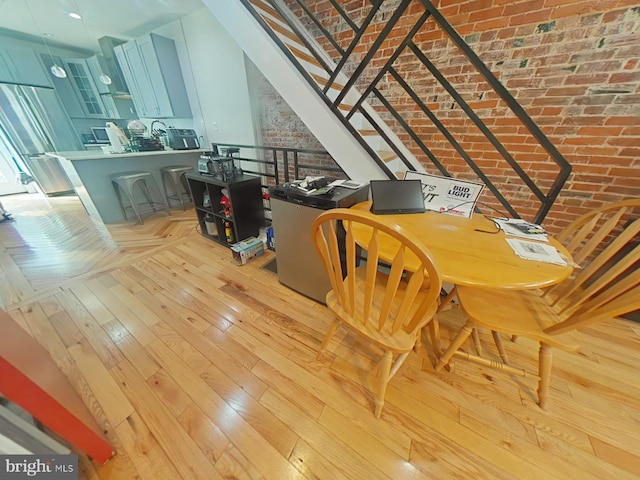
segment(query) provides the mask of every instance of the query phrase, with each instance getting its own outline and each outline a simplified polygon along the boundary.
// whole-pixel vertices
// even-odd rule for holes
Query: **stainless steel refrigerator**
[[[72,124],[54,89],[6,84],[0,84],[0,125],[15,149],[21,154],[25,163],[45,194],[54,195],[74,191],[57,158],[46,156],[44,152],[55,152],[83,150],[80,138]]]

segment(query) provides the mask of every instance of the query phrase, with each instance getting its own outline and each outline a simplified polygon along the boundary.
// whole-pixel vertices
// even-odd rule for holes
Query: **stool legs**
[[[170,203],[171,199],[176,199],[180,204],[184,212],[185,210],[184,195],[191,200],[189,189],[184,172],[177,173],[169,171],[162,173],[162,181],[164,193],[167,205],[170,207]],[[179,190],[181,186],[183,190]],[[172,193],[170,196],[170,190]]]
[[[134,188],[137,184],[144,198],[154,213],[158,210],[156,206],[161,206],[167,211],[168,215],[171,215],[169,207],[165,201],[155,202],[152,198],[147,179],[151,181],[153,185],[156,185],[149,173],[142,176],[141,172],[132,172],[128,175],[126,174],[112,178],[112,183],[122,211],[124,219],[127,219],[126,208],[131,208],[141,226],[143,222],[141,213],[139,209],[139,204],[135,197]],[[125,205],[124,200],[125,196],[129,204]],[[157,189],[157,185],[153,188]]]

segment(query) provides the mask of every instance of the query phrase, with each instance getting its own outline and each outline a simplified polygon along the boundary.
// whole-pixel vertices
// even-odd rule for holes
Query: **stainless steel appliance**
[[[213,151],[206,151],[208,152],[203,152],[198,161],[198,172],[204,175],[209,175],[214,176],[224,181],[228,181],[233,179],[237,176],[242,174],[242,169],[235,167],[234,158],[229,154],[224,157],[219,156]]]
[[[195,131],[191,129],[185,129],[167,128],[167,137],[170,148],[177,150],[199,149],[200,145]]]
[[[47,152],[74,151],[83,150],[80,138],[53,89],[4,84],[0,84],[0,121],[13,147],[21,156],[45,194],[52,195],[73,191],[73,188],[56,158],[43,155]]]
[[[356,190],[338,187],[329,194],[316,196],[306,195],[299,190],[282,186],[271,187],[269,192],[276,251],[277,274],[279,282],[298,292],[319,302],[325,303],[326,294],[331,288],[331,284],[320,258],[316,251],[310,234],[312,225],[317,216],[325,210],[333,208],[347,208],[368,198],[368,185]]]
[[[42,154],[44,155],[32,155],[25,157],[26,163],[32,174],[37,180],[43,192],[49,196],[71,192],[74,190],[67,176],[61,166],[58,158]]]

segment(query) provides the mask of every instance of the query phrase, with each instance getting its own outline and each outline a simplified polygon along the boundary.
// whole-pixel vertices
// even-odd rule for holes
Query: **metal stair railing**
[[[334,0],[329,1],[355,35],[347,49],[343,49],[302,0],[294,0],[300,7],[303,14],[309,18],[340,57],[337,66],[333,67],[325,61],[326,57],[316,51],[316,45],[306,39],[299,26],[290,20],[276,0],[252,0],[269,3],[287,23],[292,30],[311,52],[328,75],[329,80],[323,89],[316,88],[317,92],[323,95],[338,118],[349,126],[349,121],[357,111],[363,115],[391,148],[409,170],[415,169],[385,132],[385,128],[372,118],[363,107],[370,96],[389,113],[426,156],[443,175],[452,176],[445,166],[424,142],[403,116],[380,91],[378,85],[387,74],[391,75],[402,88],[406,94],[434,125],[460,157],[485,184],[501,205],[514,217],[519,217],[516,210],[445,125],[395,69],[393,64],[403,53],[410,52],[431,74],[507,163],[540,204],[533,221],[541,223],[562,189],[571,172],[571,166],[523,108],[429,0],[402,0],[389,18],[376,38],[368,47],[367,53],[357,64],[353,72],[336,98],[331,102],[326,94],[349,63],[360,41],[382,6],[383,0],[370,1],[372,6],[362,25],[357,26]],[[526,128],[557,166],[559,170],[546,194],[541,189],[456,89],[420,49],[414,41],[415,36],[423,25],[430,20],[434,21],[437,25],[463,54],[469,62]],[[361,77],[379,51],[381,46],[396,26],[405,19],[405,12],[412,3],[423,5],[424,12],[413,25],[405,37],[368,84],[363,87],[363,92],[345,116],[339,109],[341,103],[358,82],[362,84]],[[317,87],[298,60],[293,56],[282,42],[278,41],[279,45],[311,85]],[[347,127],[355,138],[362,138],[357,130]],[[370,149],[366,149],[374,159],[378,156]],[[256,18],[261,16],[250,7]],[[247,5],[247,0],[240,0]]]
[[[385,163],[367,143],[354,126],[349,122],[347,118],[338,111],[337,108],[332,106],[332,102],[318,86],[316,82],[307,70],[303,67],[299,61],[271,27],[261,16],[251,4],[259,0],[239,0],[278,46],[292,63],[310,86],[315,90],[317,94],[337,116],[338,119],[375,162],[388,178],[395,178],[394,174]],[[286,15],[277,4],[268,2],[270,0],[261,0],[267,3],[287,22],[289,26],[298,38],[312,54],[325,71],[329,72],[333,69],[328,65],[323,56],[318,54],[316,47],[308,41],[297,25],[290,23]]]

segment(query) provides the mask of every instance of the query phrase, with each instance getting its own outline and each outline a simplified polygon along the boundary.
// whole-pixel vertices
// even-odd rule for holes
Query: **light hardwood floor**
[[[326,308],[279,285],[276,276],[260,267],[274,257],[271,252],[242,267],[232,264],[230,250],[212,243],[196,233],[193,210],[173,210],[171,218],[159,213],[140,226],[120,225],[106,229],[92,223],[75,197],[46,199],[33,194],[1,199],[17,221],[0,224],[0,302],[13,318],[45,346],[104,428],[117,453],[106,465],[98,465],[81,455],[81,479],[378,479],[449,478],[614,479],[640,478],[640,324],[615,319],[581,332],[582,348],[579,354],[556,353],[548,411],[541,411],[534,402],[535,380],[522,380],[458,360],[452,372],[434,373],[427,345],[412,355],[389,385],[381,420],[375,420],[365,372],[377,354],[340,330],[320,362],[314,358],[331,318]],[[517,345],[504,341],[512,362],[532,366],[536,353],[534,345],[520,339]],[[492,344],[489,332],[480,333],[487,351]],[[443,328],[443,343],[448,344],[449,332]]]

